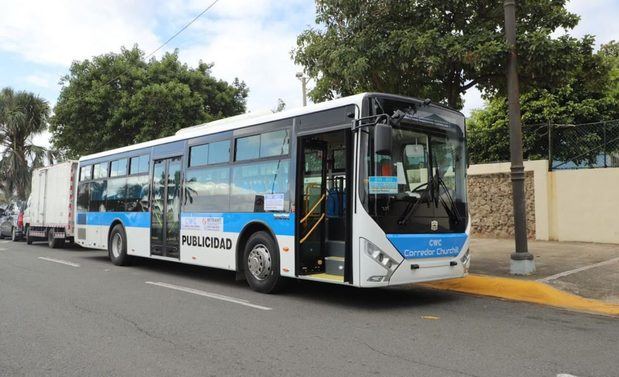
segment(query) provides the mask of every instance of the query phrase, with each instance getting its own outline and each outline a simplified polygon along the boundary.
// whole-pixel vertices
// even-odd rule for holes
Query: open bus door
[[[298,142],[297,191],[297,274],[337,281],[352,281],[351,265],[350,224],[350,191],[352,175],[351,167],[350,139],[351,133],[348,129],[331,132],[301,136]]]

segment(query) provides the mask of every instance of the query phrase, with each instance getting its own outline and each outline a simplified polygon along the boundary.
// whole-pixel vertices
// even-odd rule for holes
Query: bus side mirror
[[[389,124],[379,123],[375,125],[374,134],[374,153],[382,155],[391,155],[392,151],[392,128]]]

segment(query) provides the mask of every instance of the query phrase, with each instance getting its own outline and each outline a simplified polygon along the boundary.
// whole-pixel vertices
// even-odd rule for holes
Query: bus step
[[[325,257],[325,273],[333,275],[344,276],[344,266],[345,260],[343,257],[333,256]]]
[[[326,240],[327,255],[331,256],[340,257],[345,257],[345,243],[344,241]]]

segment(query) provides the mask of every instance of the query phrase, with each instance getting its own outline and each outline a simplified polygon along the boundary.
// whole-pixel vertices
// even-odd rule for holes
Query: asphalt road
[[[0,376],[258,376],[376,376],[555,376],[559,375],[615,377],[619,375],[619,319],[563,311],[527,304],[506,302],[413,287],[393,289],[366,290],[307,282],[295,282],[284,294],[266,295],[253,292],[242,282],[234,282],[234,273],[157,261],[142,260],[132,267],[116,267],[109,262],[105,252],[78,248],[53,250],[42,244],[31,245],[0,240]]]

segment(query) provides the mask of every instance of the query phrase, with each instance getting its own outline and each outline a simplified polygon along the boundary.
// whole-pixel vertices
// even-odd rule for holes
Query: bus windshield
[[[464,232],[466,225],[466,202],[464,138],[460,129],[456,125],[436,127],[408,122],[402,122],[399,126],[393,128],[391,153],[383,155],[373,152],[373,131],[362,135],[362,150],[364,163],[360,168],[360,197],[367,211],[386,233],[441,233]]]

